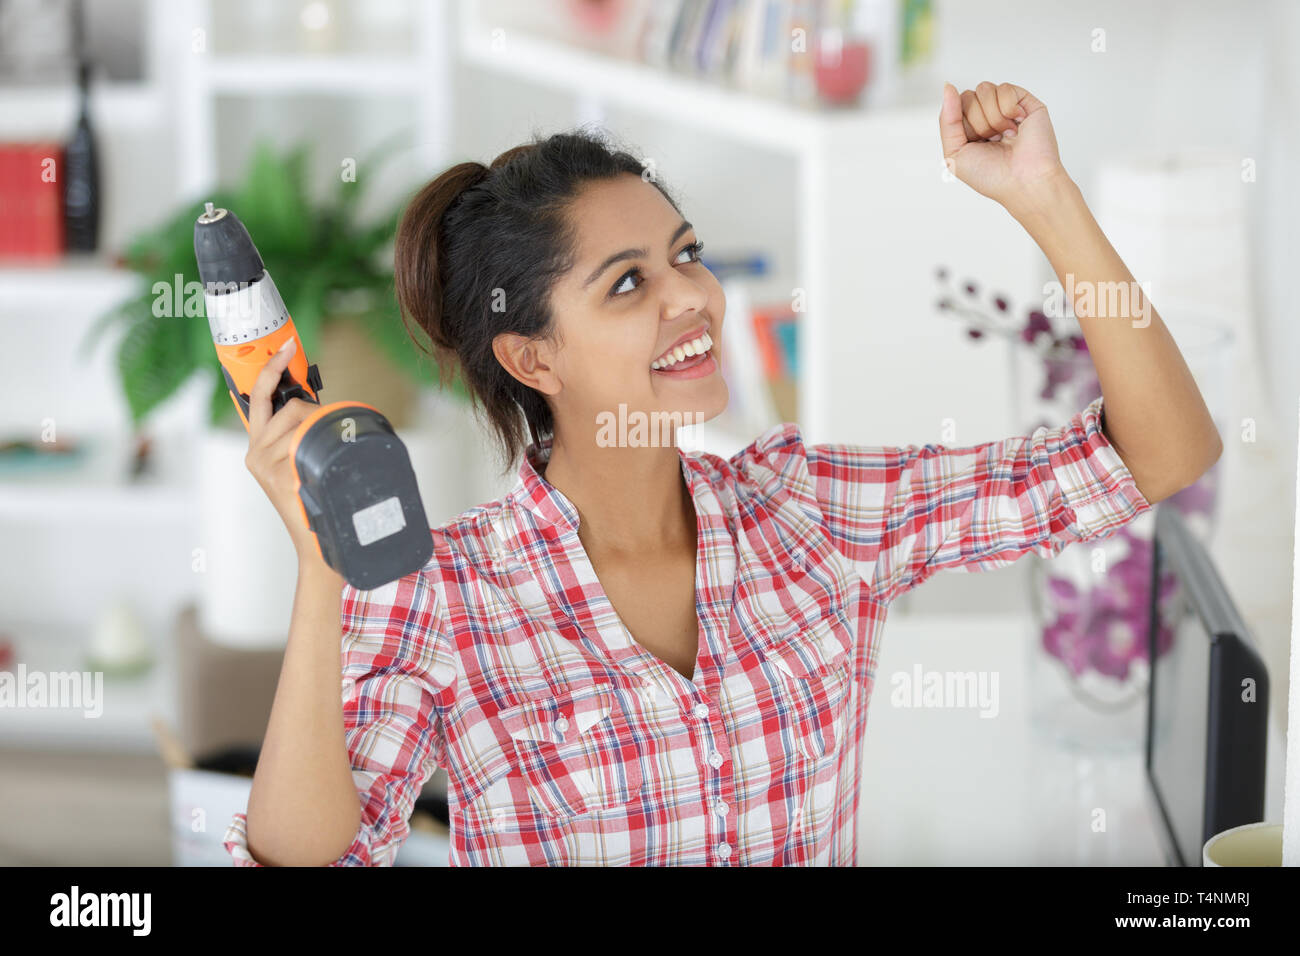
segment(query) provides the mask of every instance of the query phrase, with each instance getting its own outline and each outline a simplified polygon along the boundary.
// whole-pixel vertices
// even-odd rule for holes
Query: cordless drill
[[[321,375],[316,366],[308,364],[297,330],[245,227],[233,212],[208,203],[195,224],[194,245],[209,325],[226,384],[243,423],[248,429],[250,393],[262,368],[285,341],[298,338],[297,349],[271,395],[272,416],[294,397],[319,406],[297,426],[290,445],[300,511],[324,561],[357,590],[371,590],[422,568],[432,554],[432,538],[408,453],[387,419],[370,404],[346,401],[320,405]]]

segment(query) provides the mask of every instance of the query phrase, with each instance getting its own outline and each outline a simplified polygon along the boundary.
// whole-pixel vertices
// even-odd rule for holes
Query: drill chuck
[[[242,222],[230,210],[215,208],[210,201],[196,223],[194,244],[201,282],[206,289],[217,293],[257,281],[265,270],[261,257]]]

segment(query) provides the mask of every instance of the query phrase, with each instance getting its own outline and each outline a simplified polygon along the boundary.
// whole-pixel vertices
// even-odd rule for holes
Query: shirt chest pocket
[[[800,752],[810,760],[820,760],[837,752],[845,736],[852,675],[851,662],[855,636],[854,624],[844,609],[839,607],[822,607],[794,617],[788,624],[764,633],[758,641],[758,651],[775,674],[773,689],[778,706],[785,712]]]
[[[535,700],[501,711],[499,716],[509,734],[518,769],[526,781],[533,802],[544,814],[561,818],[616,809],[630,802],[642,788],[641,764],[632,727],[609,685],[578,689],[563,697]]]

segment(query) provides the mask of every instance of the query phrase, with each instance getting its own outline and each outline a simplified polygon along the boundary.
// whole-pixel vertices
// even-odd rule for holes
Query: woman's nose
[[[701,283],[679,272],[674,274],[674,278],[665,291],[662,312],[664,319],[670,321],[691,310],[699,312],[704,310],[708,301],[708,290]]]

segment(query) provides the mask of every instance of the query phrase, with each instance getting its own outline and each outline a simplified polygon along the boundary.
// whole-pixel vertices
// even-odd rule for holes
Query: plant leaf
[[[242,422],[230,391],[218,369],[213,386],[209,408],[209,423],[213,425],[236,425],[242,427]]]
[[[350,221],[363,194],[388,162],[401,151],[397,147],[405,141],[406,148],[410,148],[411,130],[400,130],[383,140],[357,161],[355,182],[343,180],[340,174],[336,191],[335,210],[345,221]]]
[[[310,357],[317,352],[322,324],[325,313],[324,300],[332,279],[329,273],[317,271],[307,274],[295,292],[291,307],[285,302],[301,342],[303,353]]]
[[[182,319],[150,315],[131,327],[124,337],[118,351],[118,368],[133,425],[139,426],[149,413],[174,393],[177,389],[194,371]]]
[[[305,192],[305,146],[294,147],[283,159],[276,156],[269,142],[262,139],[254,149],[245,184],[240,195],[237,213],[258,246],[304,254],[308,251],[313,240],[313,225]]]

